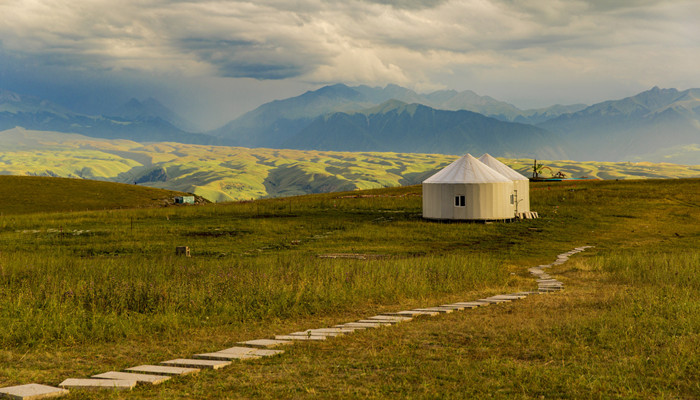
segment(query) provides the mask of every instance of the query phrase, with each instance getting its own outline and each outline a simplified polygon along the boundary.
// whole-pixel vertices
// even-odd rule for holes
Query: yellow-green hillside
[[[417,184],[455,159],[454,155],[363,152],[359,153],[341,152],[288,150],[165,143],[144,144],[125,140],[109,140],[89,138],[80,135],[33,131],[16,128],[0,133],[0,174],[54,176],[115,181],[172,190],[195,193],[211,201],[227,201],[347,190],[375,188]],[[553,161],[540,161],[555,171],[561,171],[572,177],[585,176],[604,179],[680,178],[700,176],[700,167],[671,164]],[[532,159],[503,160],[528,177]]]
[[[4,215],[49,212],[78,211],[129,208],[158,207],[173,204],[174,197],[185,193],[140,186],[109,182],[79,179],[24,176],[0,176],[0,213]]]

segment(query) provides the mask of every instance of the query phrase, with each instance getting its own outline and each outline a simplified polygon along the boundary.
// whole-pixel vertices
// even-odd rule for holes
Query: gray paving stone
[[[349,326],[346,324],[359,324],[356,322],[349,322],[351,323],[339,324],[334,326],[334,328],[337,328],[354,332],[359,330],[359,331],[367,329],[367,327],[363,326]],[[378,326],[377,327],[375,323],[373,327],[375,328],[379,327],[382,325]]]
[[[559,288],[540,288],[539,291],[542,292],[553,292],[560,291],[563,289]]]
[[[234,353],[253,354],[260,357],[267,357],[282,354],[286,351],[282,350],[249,348],[245,347],[240,347],[236,346],[222,350],[219,352],[228,353]]]
[[[63,388],[98,390],[110,389],[117,390],[132,390],[137,384],[136,380],[106,379],[74,379],[70,378],[63,381],[59,386]]]
[[[318,335],[314,336],[305,336],[283,335],[277,335],[276,334],[275,339],[282,340],[304,341],[315,341],[326,340],[327,338],[326,336],[322,336]]]
[[[410,316],[414,317],[419,316],[435,316],[439,314],[439,312],[435,311],[422,311],[410,310],[406,310],[404,311],[384,313],[381,315],[396,316]]]
[[[343,335],[343,333],[337,332],[319,332],[315,333],[310,331],[297,331],[299,332],[294,332],[288,333],[288,335],[293,336],[302,336],[306,337],[315,336],[334,337]]]
[[[21,400],[29,400],[61,397],[69,394],[68,390],[40,384],[27,384],[15,386],[0,388],[0,398],[5,398]]]
[[[257,359],[262,358],[259,356],[257,356],[251,353],[228,353],[220,351],[219,352],[205,353],[199,354],[195,354],[194,357],[198,359],[209,360],[229,361],[234,360]]]
[[[419,311],[430,312],[447,313],[451,313],[455,310],[436,307],[431,307],[427,308],[421,308],[410,310],[413,311]]]
[[[378,320],[393,320],[401,322],[405,322],[410,321],[414,318],[406,316],[396,316],[378,315],[374,315],[376,316],[369,317],[369,319]]]
[[[141,365],[139,366],[125,369],[125,371],[132,372],[149,374],[166,375],[171,376],[180,375],[184,375],[198,373],[200,370],[200,368],[187,368],[170,366],[156,365]]]
[[[393,325],[398,323],[397,321],[383,320],[385,321],[380,320],[366,319],[362,319],[354,322],[361,323],[365,323],[376,324],[384,326],[388,326]]]
[[[386,325],[374,323],[366,323],[352,322],[348,322],[350,323],[340,324],[334,327],[345,328],[364,329],[379,328]]]
[[[455,305],[463,305],[467,307],[473,308],[480,307],[488,306],[490,303],[486,302],[472,301],[470,302],[462,302],[452,303]]]
[[[194,359],[174,359],[161,362],[160,364],[166,366],[171,366],[187,368],[219,369],[227,366],[232,363],[229,361],[210,360]]]
[[[499,295],[491,296],[490,298],[494,299],[513,300],[519,300],[524,298],[527,296],[522,295],[504,294],[503,295]]]
[[[341,328],[334,327],[330,328],[322,328],[310,329],[304,332],[309,332],[313,335],[318,334],[332,333],[336,333],[340,335],[350,334],[354,332],[354,329],[350,328]]]
[[[289,341],[272,339],[256,339],[240,342],[237,343],[240,344],[254,347],[267,348],[273,348],[293,344],[293,341]]]
[[[452,304],[443,304],[445,305],[440,305],[439,308],[450,309],[456,311],[461,311],[470,307],[464,306],[466,305]]]
[[[212,360],[241,360],[254,359],[262,357],[268,357],[284,353],[284,350],[257,349],[250,347],[232,347],[211,353],[195,354],[195,358],[200,358]]]
[[[494,304],[504,303],[511,302],[511,300],[501,299],[487,298],[483,298],[485,299],[479,299],[479,301],[482,301]]]
[[[111,371],[109,372],[91,376],[94,378],[106,379],[121,380],[135,380],[139,383],[149,383],[154,385],[159,384],[168,380],[172,378],[170,376],[158,375],[147,374],[131,373],[123,372]]]

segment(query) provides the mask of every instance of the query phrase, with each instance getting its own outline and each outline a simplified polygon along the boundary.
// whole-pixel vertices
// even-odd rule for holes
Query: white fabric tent
[[[487,153],[479,157],[479,160],[502,175],[512,180],[514,184],[515,196],[515,210],[517,213],[530,212],[529,179],[506,165]]]
[[[469,154],[467,154],[424,181],[422,185],[423,199],[423,218],[430,219],[459,220],[501,220],[514,218],[513,187],[513,181],[505,177]]]

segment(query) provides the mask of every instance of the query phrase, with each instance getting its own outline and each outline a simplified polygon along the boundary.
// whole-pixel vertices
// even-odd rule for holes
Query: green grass
[[[498,398],[691,398],[700,397],[700,283],[698,279],[700,252],[700,180],[565,182],[532,186],[532,207],[543,218],[507,224],[432,223],[420,219],[420,188],[413,186],[193,207],[4,215],[0,218],[0,371],[0,386],[36,382],[56,385],[63,380],[232,346],[235,342],[350,321],[385,311],[428,306],[535,288],[526,268],[554,260],[555,255],[584,244],[596,245],[551,272],[567,284],[565,292],[412,322],[396,327],[359,333],[324,343],[297,344],[281,357],[245,363],[129,393],[75,393],[68,398],[200,399],[325,397]],[[329,253],[362,253],[378,256],[370,260],[323,259],[317,255]],[[174,246],[190,245],[193,258],[175,257]]]
[[[175,196],[187,195],[186,193],[140,186],[78,179],[17,176],[0,176],[0,214],[9,215],[49,212],[63,212],[128,208],[146,208],[173,205]]]

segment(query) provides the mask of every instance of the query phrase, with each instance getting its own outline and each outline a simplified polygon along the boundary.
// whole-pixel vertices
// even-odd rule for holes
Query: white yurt
[[[429,178],[422,182],[423,202],[423,218],[443,220],[504,220],[514,218],[513,189],[513,182],[469,154],[466,154]]]
[[[515,213],[521,213],[530,212],[529,184],[530,185],[529,179],[506,165],[487,153],[479,157],[479,160],[504,176],[512,180],[514,184],[515,198]]]

